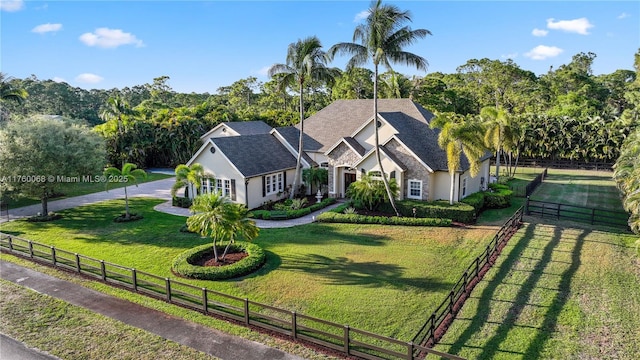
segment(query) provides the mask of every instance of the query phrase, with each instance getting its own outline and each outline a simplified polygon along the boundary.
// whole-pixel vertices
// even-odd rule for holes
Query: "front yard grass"
[[[263,229],[255,242],[267,251],[267,264],[257,272],[244,278],[217,282],[180,279],[188,283],[290,310],[407,341],[412,338],[437,305],[442,301],[462,272],[483,249],[497,231],[495,225],[469,228],[425,228],[348,224],[321,224],[315,223],[286,229]],[[198,235],[178,232],[186,218],[156,212],[151,209],[162,200],[134,198],[129,200],[133,209],[144,214],[144,219],[134,223],[118,224],[111,220],[123,210],[123,200],[110,201],[63,211],[63,219],[47,223],[11,222],[2,225],[2,231],[67,250],[165,277],[175,278],[170,269],[172,259],[186,249],[209,242]]]

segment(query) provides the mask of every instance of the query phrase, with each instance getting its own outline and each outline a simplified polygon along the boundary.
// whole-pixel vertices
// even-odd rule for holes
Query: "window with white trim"
[[[408,180],[408,186],[407,197],[411,199],[416,199],[421,200],[422,198],[422,186],[423,182],[420,180]]]
[[[281,173],[271,175],[267,175],[265,181],[265,195],[271,195],[279,193],[277,192],[282,192],[284,187],[283,182],[283,174]]]
[[[202,194],[209,193],[213,193],[215,190],[215,179],[207,178],[203,178],[201,182],[201,190],[200,190]]]

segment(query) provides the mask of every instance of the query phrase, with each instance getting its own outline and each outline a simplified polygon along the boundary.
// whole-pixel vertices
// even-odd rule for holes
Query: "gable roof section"
[[[356,100],[337,100],[305,120],[305,133],[315,140],[321,147],[317,149],[312,149],[305,146],[305,150],[309,150],[325,152],[337,143],[341,138],[352,136],[356,130],[362,127],[364,123],[373,118],[373,99],[358,99]],[[421,119],[428,127],[428,121],[434,116],[429,111],[423,108],[409,99],[378,99],[378,112],[401,112],[415,119]]]
[[[361,157],[365,155],[366,151],[366,149],[352,137],[343,137],[335,144],[328,149],[325,153],[325,156],[329,154],[334,150],[341,144],[344,143],[349,147],[357,154]]]
[[[248,135],[267,134],[271,131],[272,127],[262,121],[236,121],[232,122],[223,122],[217,125],[206,133],[200,137],[203,139],[211,138],[211,134],[221,127],[226,127],[237,133],[239,135]]]
[[[272,134],[256,134],[258,135],[235,136],[210,139],[225,155],[246,178],[285,170],[295,168],[296,164],[296,159]]]
[[[396,164],[403,172],[408,170],[408,167],[397,157],[390,151],[383,146],[380,147],[381,152],[381,156],[386,156],[390,160]],[[375,154],[375,148],[374,148],[370,150],[365,154],[363,156],[355,165],[355,167],[356,167],[373,155]]]
[[[279,134],[282,139],[286,142],[285,146],[289,146],[293,152],[296,157],[298,152],[299,138],[299,130],[291,125],[286,127],[279,127],[272,129],[271,133],[275,133]],[[308,147],[315,148],[319,146],[319,144],[305,133],[303,137],[303,148],[308,150]],[[305,153],[307,152],[303,152],[302,157],[305,162],[310,166],[317,166],[318,164]]]

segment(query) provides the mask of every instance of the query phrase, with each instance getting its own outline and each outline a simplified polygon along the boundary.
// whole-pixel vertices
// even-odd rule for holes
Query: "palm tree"
[[[472,119],[467,119],[463,116],[455,113],[442,113],[432,120],[430,124],[431,128],[441,128],[438,138],[438,145],[447,153],[447,161],[451,184],[450,191],[450,204],[454,204],[455,174],[460,167],[461,159],[461,155],[464,154],[469,162],[471,176],[477,176],[480,166],[480,159],[486,151],[482,139],[483,128],[480,123]]]
[[[633,231],[640,234],[640,163],[638,160],[640,157],[640,129],[636,129],[625,141],[620,151],[620,155],[615,164],[613,177],[622,195],[624,208],[630,213],[629,225]]]
[[[125,100],[118,95],[110,97],[107,102],[107,107],[101,112],[100,116],[104,121],[117,120],[117,129],[115,150],[117,158],[122,161],[123,167],[125,162],[126,156],[122,147],[123,127],[123,117],[128,116],[135,115],[136,113]]]
[[[12,77],[8,77],[3,73],[0,72],[0,104],[11,101],[21,105],[27,97],[28,95],[27,91],[21,88],[17,88],[10,83],[13,79]],[[5,106],[0,106],[0,120],[8,119],[10,113]]]
[[[289,194],[291,199],[295,196],[296,188],[300,177],[301,165],[301,160],[303,151],[304,119],[304,106],[303,101],[305,84],[309,81],[318,80],[326,83],[330,85],[335,81],[336,71],[326,66],[326,56],[320,41],[317,37],[312,36],[289,45],[285,64],[274,64],[268,71],[269,76],[273,77],[280,74],[278,86],[282,90],[287,87],[293,88],[298,87],[299,97],[300,128],[296,169],[292,186],[293,191]]]
[[[480,117],[483,122],[486,129],[484,136],[485,145],[496,152],[496,180],[498,180],[500,173],[500,157],[504,149],[510,150],[514,140],[515,135],[512,127],[511,120],[508,114],[504,109],[489,106],[481,109]]]
[[[193,187],[197,193],[201,186],[202,179],[204,175],[204,168],[200,163],[195,163],[189,166],[182,164],[178,165],[175,170],[176,178],[176,183],[172,186],[171,193],[172,197],[175,197],[178,190],[185,188],[185,197],[189,197],[189,189]]]
[[[400,216],[381,162],[378,128],[375,126],[378,120],[378,81],[379,65],[382,65],[391,72],[391,63],[399,63],[415,67],[420,70],[426,70],[428,64],[425,59],[412,53],[403,51],[403,47],[413,44],[417,40],[431,34],[429,30],[423,29],[413,30],[404,24],[411,21],[410,11],[402,11],[394,5],[382,5],[381,0],[371,3],[365,22],[357,26],[354,31],[352,43],[339,43],[331,47],[327,52],[330,60],[337,54],[344,54],[352,56],[347,65],[347,70],[365,64],[371,60],[374,66],[374,103],[373,113],[375,136],[375,154],[389,200],[396,214]]]
[[[104,174],[107,178],[107,182],[106,184],[107,188],[110,183],[123,183],[128,184],[132,183],[138,186],[138,179],[147,179],[147,173],[141,169],[137,169],[137,165],[130,163],[124,163],[121,169],[110,167],[104,170]],[[125,200],[125,219],[130,219],[129,204],[128,200],[127,185],[124,186]]]
[[[187,219],[187,225],[189,230],[197,232],[203,236],[211,237],[213,241],[214,261],[223,260],[231,244],[237,239],[243,239],[249,241],[257,237],[259,230],[253,221],[247,218],[248,211],[244,205],[234,203],[227,197],[219,193],[202,194],[196,197],[190,209],[194,214]],[[218,251],[217,247],[226,241],[229,241],[221,258],[218,257]]]

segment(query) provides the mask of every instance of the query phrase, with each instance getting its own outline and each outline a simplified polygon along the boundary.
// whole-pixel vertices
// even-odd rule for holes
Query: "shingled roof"
[[[235,121],[233,122],[225,122],[224,124],[230,128],[237,132],[241,135],[248,135],[267,134],[271,131],[272,127],[262,121]]]
[[[297,152],[299,145],[299,137],[300,131],[296,127],[290,126],[285,127],[279,127],[275,128],[275,129],[293,149]],[[309,147],[316,148],[322,146],[318,142],[309,136],[305,133],[303,139],[303,148],[308,149]],[[317,164],[313,159],[306,154],[306,152],[303,152],[303,158],[306,162],[312,166],[316,166]]]
[[[237,169],[247,178],[289,169],[296,167],[296,159],[272,134],[260,134],[256,135],[235,136],[216,138],[211,138],[211,140],[224,154]]]

